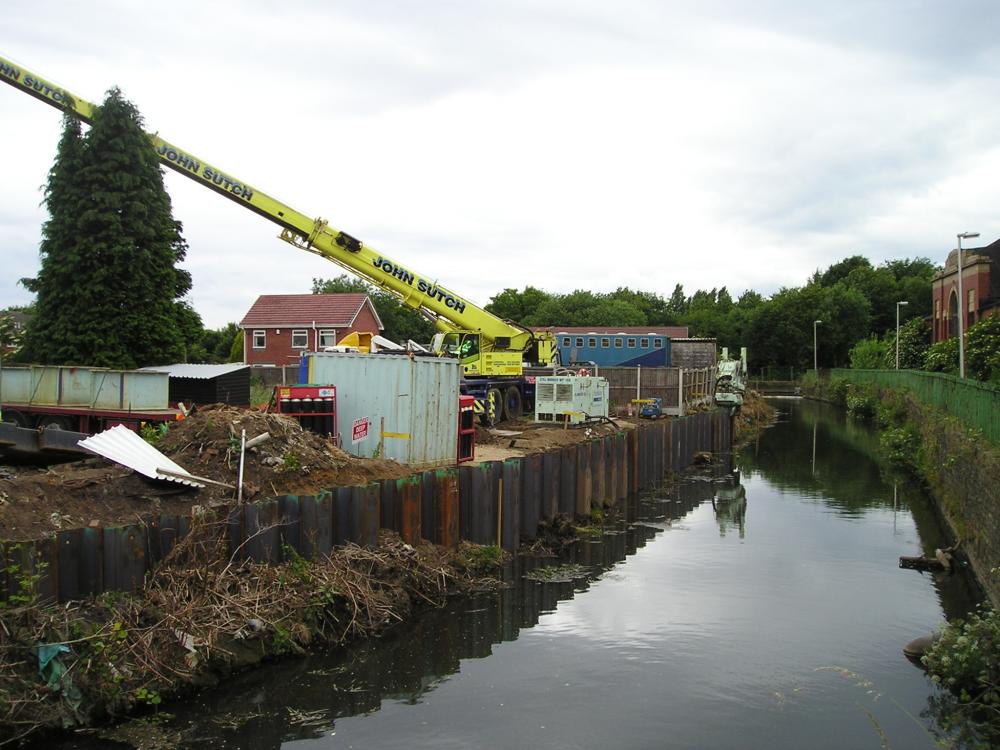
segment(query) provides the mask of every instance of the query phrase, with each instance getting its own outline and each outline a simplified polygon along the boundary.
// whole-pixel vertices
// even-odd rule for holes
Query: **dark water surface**
[[[973,584],[961,576],[944,578],[898,568],[898,558],[947,545],[926,498],[916,490],[884,480],[871,456],[875,438],[828,407],[809,402],[779,402],[783,419],[738,456],[742,487],[690,479],[643,498],[629,509],[632,522],[619,533],[577,545],[571,559],[585,569],[574,581],[542,583],[523,575],[552,561],[520,560],[508,573],[515,587],[431,612],[387,638],[332,657],[316,656],[265,667],[176,707],[171,729],[181,730],[190,748],[536,748],[903,748],[934,748],[933,719],[925,715],[932,684],[900,654],[903,644],[966,612],[977,602]]]

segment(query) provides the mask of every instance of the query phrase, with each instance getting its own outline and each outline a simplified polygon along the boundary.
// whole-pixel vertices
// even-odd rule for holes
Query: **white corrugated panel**
[[[130,468],[150,478],[165,480],[196,487],[206,486],[193,477],[184,469],[155,448],[134,432],[121,424],[104,431],[78,442],[80,446],[107,459]],[[162,474],[157,469],[162,469],[189,477],[184,478]]]

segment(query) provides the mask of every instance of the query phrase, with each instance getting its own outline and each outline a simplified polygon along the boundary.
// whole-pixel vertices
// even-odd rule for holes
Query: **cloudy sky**
[[[804,283],[812,271],[859,252],[874,260],[924,256],[941,263],[959,231],[980,231],[982,245],[1000,237],[1000,5],[992,0],[800,1],[387,0],[135,3],[8,0],[0,22],[0,54],[94,102],[116,84],[141,110],[149,129],[298,210],[329,223],[481,305],[505,287],[607,291],[622,285],[668,296],[675,286],[770,292]],[[340,268],[277,240],[277,226],[171,171],[165,180],[190,248],[185,265],[193,274],[191,301],[210,328],[240,319],[258,294],[308,292],[313,278],[338,275]],[[0,86],[0,250],[5,258],[0,307],[31,301],[16,280],[37,272],[42,189],[61,129],[58,112],[12,88]]]

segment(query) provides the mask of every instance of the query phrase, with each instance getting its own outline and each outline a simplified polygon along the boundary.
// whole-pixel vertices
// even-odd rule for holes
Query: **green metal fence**
[[[976,381],[939,373],[905,370],[869,370],[835,369],[829,371],[831,380],[844,380],[854,383],[870,383],[889,388],[909,390],[924,404],[938,409],[958,419],[969,427],[980,430],[994,444],[1000,445],[1000,387]]]

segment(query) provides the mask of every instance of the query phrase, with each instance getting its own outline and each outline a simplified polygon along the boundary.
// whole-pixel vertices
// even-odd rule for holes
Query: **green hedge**
[[[997,386],[941,373],[906,370],[869,370],[835,369],[829,371],[830,381],[843,380],[857,384],[868,383],[894,389],[908,389],[924,405],[935,408],[956,418],[968,427],[981,431],[987,439],[996,445],[1000,445],[1000,390]]]

